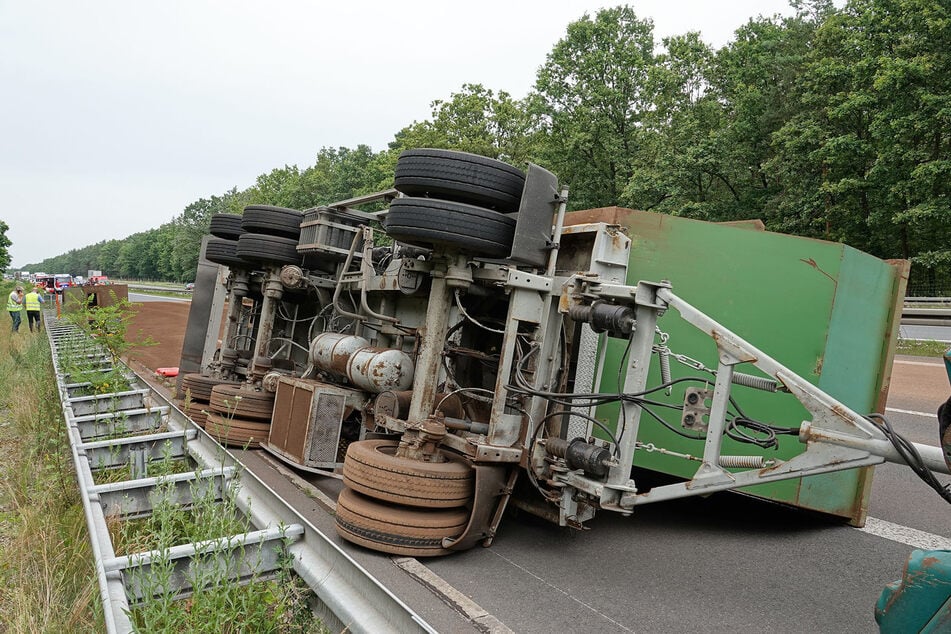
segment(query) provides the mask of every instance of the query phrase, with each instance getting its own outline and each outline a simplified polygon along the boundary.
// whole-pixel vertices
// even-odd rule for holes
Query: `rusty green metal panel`
[[[624,226],[633,241],[627,282],[670,280],[675,293],[858,412],[874,412],[880,401],[896,333],[896,297],[904,292],[902,269],[840,244],[756,230],[748,226],[732,226],[615,208],[578,213],[578,222],[594,216]],[[837,473],[749,487],[743,491],[766,498],[863,522],[870,479],[864,469]],[[791,394],[770,394],[737,385],[733,392],[745,415],[794,430],[810,415]],[[682,320],[673,310],[660,318],[659,327],[670,335],[669,348],[715,369],[717,358],[714,342]],[[703,441],[684,438],[646,415],[641,418],[641,440],[682,453],[702,455]],[[804,450],[795,436],[782,436],[778,450],[761,448],[726,438],[722,453],[788,459]],[[698,462],[639,450],[634,465],[687,478],[695,472]],[[616,392],[625,342],[610,340],[600,391]],[[660,392],[651,397],[674,405],[683,405],[683,387],[678,385],[669,397]],[[679,411],[653,408],[672,428],[681,429]],[[712,389],[713,377],[673,362],[673,377],[706,375]],[[606,406],[597,410],[597,418],[613,426],[618,408]],[[661,382],[655,354],[651,384]],[[753,366],[743,364],[736,370],[759,375]]]
[[[875,607],[875,618],[882,634],[913,632],[936,634],[951,631],[951,551],[944,550],[932,551],[914,550],[908,559],[901,579],[886,586]]]

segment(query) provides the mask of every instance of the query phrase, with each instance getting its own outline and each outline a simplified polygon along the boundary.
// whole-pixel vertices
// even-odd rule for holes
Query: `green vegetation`
[[[754,17],[736,30],[732,41],[715,51],[696,32],[656,40],[653,23],[626,6],[605,9],[571,23],[538,70],[534,89],[522,99],[478,84],[462,83],[459,91],[432,103],[432,117],[397,131],[386,149],[376,152],[367,146],[319,149],[311,166],[286,165],[259,176],[253,185],[194,201],[174,220],[152,230],[89,246],[28,266],[32,269],[82,271],[97,267],[112,276],[189,281],[196,267],[199,242],[213,213],[240,213],[245,205],[260,203],[303,209],[390,187],[396,158],[402,150],[419,146],[452,148],[500,158],[521,166],[530,160],[553,170],[571,189],[571,209],[619,205],[713,221],[761,218],[770,230],[844,242],[882,258],[910,258],[913,262],[910,295],[951,294],[951,177],[951,8],[928,0],[850,0],[840,9],[827,0],[791,0],[795,16]]]
[[[89,336],[90,340],[99,344],[109,354],[113,367],[119,367],[123,355],[132,348],[155,344],[148,336],[133,337],[128,329],[138,309],[127,300],[117,298],[114,293],[110,293],[111,301],[109,306],[93,306],[91,295],[85,303],[75,302],[66,305],[65,318],[78,327]]]
[[[935,341],[923,341],[900,339],[896,350],[896,354],[943,358],[944,354],[949,349],[949,344]]]
[[[257,632],[314,633],[327,631],[308,609],[307,600],[310,592],[302,581],[293,574],[285,543],[279,546],[277,579],[252,579],[245,586],[231,582],[230,578],[239,576],[240,559],[255,557],[241,547],[236,558],[214,549],[223,536],[243,534],[252,528],[235,505],[236,481],[225,487],[222,497],[211,481],[196,481],[191,484],[192,505],[187,509],[175,504],[173,484],[160,484],[156,491],[154,510],[147,518],[135,520],[116,520],[112,522],[112,540],[118,555],[156,551],[147,576],[128,573],[154,599],[132,610],[132,616],[137,630],[151,632],[225,632],[240,624],[240,631]],[[173,564],[168,552],[172,546],[200,542],[206,543],[203,553],[195,560],[202,565],[191,566],[185,576],[195,589],[188,599],[175,600]]]
[[[39,632],[103,632],[96,580],[84,517],[53,375],[49,348],[45,335],[25,333],[11,334],[8,326],[0,334],[0,382],[4,387],[0,397],[0,511],[0,631],[27,634]],[[6,293],[10,291],[9,285],[0,285]]]
[[[0,333],[0,382],[5,388],[0,397],[0,597],[0,631],[14,633],[56,632],[97,633],[104,629],[99,592],[87,530],[53,372],[46,335],[23,332],[14,335],[7,328]],[[286,544],[278,544],[278,571],[266,578],[251,578],[243,586],[230,581],[242,556],[257,557],[253,550],[238,550],[236,559],[216,553],[211,541],[199,557],[205,565],[190,568],[189,579],[197,589],[187,598],[177,598],[172,583],[173,565],[168,555],[170,546],[243,533],[251,527],[235,505],[235,482],[222,493],[205,481],[192,485],[193,504],[184,509],[173,503],[169,484],[159,485],[153,514],[141,519],[109,518],[116,551],[122,555],[157,549],[148,577],[139,576],[143,589],[155,598],[133,608],[131,616],[138,632],[215,632],[234,631],[303,633],[327,631],[308,609],[313,594],[293,572]],[[193,461],[172,457],[168,444],[163,456],[146,464],[149,477],[194,471]],[[126,480],[132,475],[128,467],[98,469],[94,478],[99,483]],[[78,346],[70,352],[78,369],[89,350]],[[101,336],[106,343],[115,325],[110,320]],[[0,284],[0,292],[9,292],[13,284]],[[114,342],[113,351],[127,348],[124,343]]]
[[[12,244],[12,243],[6,233],[9,229],[9,225],[0,219],[0,271],[5,271],[9,266],[11,259],[8,249]]]

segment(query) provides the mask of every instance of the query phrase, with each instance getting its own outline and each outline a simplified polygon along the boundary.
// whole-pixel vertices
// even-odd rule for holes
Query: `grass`
[[[941,358],[949,348],[949,344],[940,342],[900,339],[896,349],[896,354]]]
[[[104,621],[87,529],[54,377],[49,348],[45,335],[33,335],[23,329],[16,335],[0,330],[0,417],[0,633],[68,632],[104,632]],[[160,556],[154,560],[150,575],[145,581],[150,599],[134,607],[130,615],[138,632],[271,632],[306,633],[327,631],[309,608],[314,595],[294,573],[286,544],[279,544],[276,553],[281,564],[275,574],[239,585],[231,581],[242,558],[226,557],[210,551],[199,556],[207,566],[193,566],[187,574],[195,589],[187,598],[180,598],[174,586],[171,559]],[[250,528],[247,520],[236,510],[234,487],[223,492],[199,486],[192,490],[193,503],[186,508],[173,504],[158,486],[154,513],[131,521],[113,517],[110,524],[118,553],[133,553],[149,550],[167,551],[172,545],[242,533]],[[195,467],[188,461],[171,457],[169,450],[161,459],[148,462],[150,476],[192,471]],[[106,481],[122,481],[129,476],[128,468],[102,470]]]
[[[254,528],[236,506],[237,479],[219,493],[218,487],[197,480],[191,484],[192,503],[187,508],[174,503],[172,485],[159,486],[154,497],[153,512],[147,517],[131,520],[111,519],[114,547],[118,555],[158,550],[159,556],[152,560],[148,576],[135,578],[142,592],[155,598],[132,609],[132,617],[137,630],[151,632],[210,632],[246,631],[250,632],[323,633],[328,631],[308,608],[312,593],[294,573],[285,543],[276,546],[279,565],[274,579],[252,578],[250,583],[239,585],[230,580],[240,576],[240,562],[252,557],[241,548],[234,557],[228,552],[216,552],[210,547],[195,560],[201,565],[190,565],[185,575],[193,590],[187,598],[176,600],[175,567],[167,553],[172,546],[218,539],[247,532]]]
[[[4,328],[0,337],[0,385],[5,386],[0,398],[0,567],[0,631],[12,633],[61,632],[102,632],[104,627],[87,531],[53,376],[49,350],[45,335],[31,335],[23,326],[16,336]]]

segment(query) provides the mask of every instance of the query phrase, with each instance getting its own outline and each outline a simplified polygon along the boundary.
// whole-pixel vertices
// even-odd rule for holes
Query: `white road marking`
[[[894,360],[894,364],[911,365],[920,366],[943,367],[945,363],[941,362],[926,362],[914,361]]]
[[[923,550],[951,550],[951,538],[941,536],[868,516],[865,527],[855,529],[860,531]]]
[[[893,412],[903,414],[925,417],[930,418],[937,419],[937,415],[933,413],[893,408],[886,408],[886,412]]]

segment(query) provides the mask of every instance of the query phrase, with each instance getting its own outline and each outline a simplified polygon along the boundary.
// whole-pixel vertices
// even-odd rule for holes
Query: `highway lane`
[[[902,325],[899,330],[899,336],[904,339],[932,341],[938,341],[951,343],[951,327],[947,326],[924,326]]]
[[[129,302],[153,302],[160,301],[183,302],[191,302],[191,296],[176,297],[174,296],[167,296],[153,295],[142,293],[137,293],[129,292]]]

